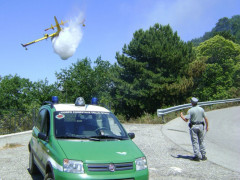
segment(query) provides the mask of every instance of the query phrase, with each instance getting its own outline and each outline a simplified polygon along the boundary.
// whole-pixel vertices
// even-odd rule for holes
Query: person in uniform
[[[198,99],[194,97],[191,99],[192,108],[189,109],[186,116],[184,117],[183,113],[181,111],[180,117],[186,122],[190,121],[189,122],[190,134],[193,148],[194,154],[194,156],[192,160],[197,161],[203,160],[207,160],[206,153],[206,151],[204,143],[204,127],[206,124],[206,131],[208,131],[208,120],[205,114],[204,109],[198,106]],[[204,122],[205,120],[205,124]]]

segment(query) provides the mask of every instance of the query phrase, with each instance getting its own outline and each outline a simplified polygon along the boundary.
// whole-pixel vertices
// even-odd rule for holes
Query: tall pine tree
[[[156,24],[148,30],[144,31],[141,29],[135,32],[132,41],[127,45],[125,44],[122,50],[123,54],[117,53],[116,56],[119,67],[118,68],[118,78],[115,79],[115,95],[119,103],[117,108],[129,118],[140,116],[145,112],[150,113],[155,113],[157,109],[167,105],[172,105],[182,103],[185,99],[193,84],[192,78],[187,74],[188,72],[189,65],[195,58],[191,43],[186,43],[181,40],[177,34],[177,32],[173,32],[169,25],[164,26]]]

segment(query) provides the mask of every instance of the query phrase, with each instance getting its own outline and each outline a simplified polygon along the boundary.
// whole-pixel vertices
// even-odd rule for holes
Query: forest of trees
[[[109,60],[104,60],[100,57],[93,62],[87,58],[79,60],[71,66],[56,73],[57,82],[53,84],[49,84],[47,79],[36,82],[32,82],[28,79],[22,78],[17,75],[0,76],[0,112],[5,109],[25,109],[26,111],[40,106],[42,102],[50,100],[52,95],[57,95],[62,103],[73,103],[76,97],[82,96],[88,104],[92,97],[98,97],[99,102],[110,106],[115,113],[122,115],[126,118],[139,117],[145,113],[154,114],[157,109],[190,102],[189,98],[193,96],[197,97],[202,101],[223,99],[240,97],[240,15],[231,17],[231,19],[223,18],[219,20],[211,32],[207,32],[203,37],[187,42],[182,41],[176,32],[173,31],[170,25],[165,26],[156,24],[145,31],[141,29],[135,32],[130,43],[124,45],[121,52],[116,52],[116,64],[110,64]]]

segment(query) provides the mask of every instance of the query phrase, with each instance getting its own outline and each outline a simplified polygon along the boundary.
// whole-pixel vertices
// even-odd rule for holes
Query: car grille
[[[129,163],[123,163],[109,164],[111,163],[107,164],[87,164],[88,170],[88,171],[95,172],[103,172],[110,171],[109,168],[110,165],[114,165],[115,167],[114,171],[118,171],[131,170],[133,169],[133,163],[131,162]]]

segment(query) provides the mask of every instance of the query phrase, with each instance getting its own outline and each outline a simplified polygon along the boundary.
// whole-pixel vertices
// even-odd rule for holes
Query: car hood
[[[68,159],[76,160],[80,160],[86,163],[105,163],[110,162],[108,163],[129,162],[133,162],[137,158],[144,156],[143,154],[135,144],[132,140],[110,141],[90,141],[68,140],[58,140],[58,142],[65,154]]]

